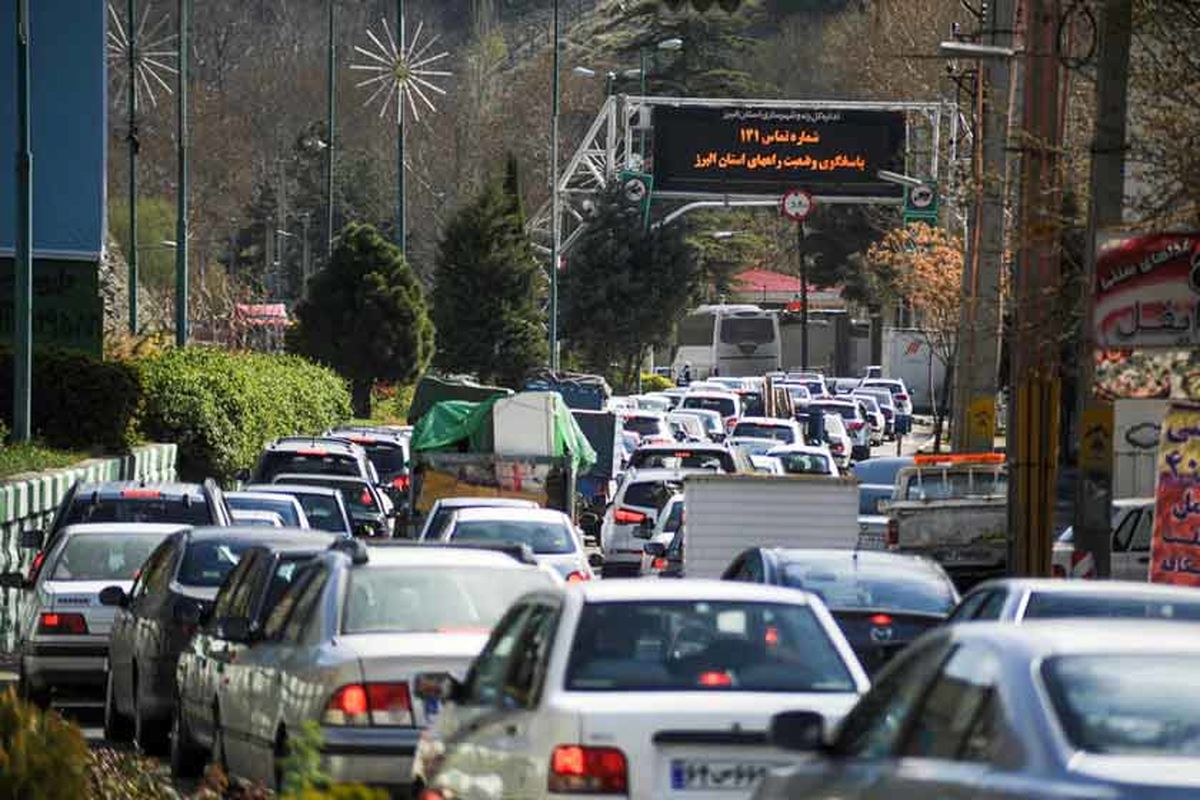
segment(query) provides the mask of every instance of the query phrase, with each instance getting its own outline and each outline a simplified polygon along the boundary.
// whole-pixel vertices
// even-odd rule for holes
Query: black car
[[[874,672],[921,634],[945,621],[959,600],[953,583],[938,564],[922,557],[875,551],[753,548],[740,554],[726,570],[722,579],[761,583],[806,590],[820,597],[838,623],[866,671]]]
[[[237,564],[243,552],[256,545],[327,540],[327,535],[308,530],[253,528],[193,528],[171,535],[148,558],[128,594],[115,585],[100,593],[100,603],[117,607],[109,641],[105,709],[105,737],[119,742],[133,734],[142,750],[153,753],[163,752],[176,693],[175,674],[178,656],[211,608],[219,587]]]
[[[286,437],[274,441],[265,448],[254,471],[241,476],[243,480],[252,483],[273,483],[276,476],[282,474],[320,474],[359,477],[378,484],[378,476],[364,448],[344,438],[322,437]]]
[[[180,655],[176,672],[177,690],[172,718],[171,749],[171,768],[176,777],[192,777],[199,773],[212,750],[216,726],[217,688],[227,665],[236,661],[245,649],[260,638],[265,621],[304,563],[327,549],[332,542],[342,537],[327,534],[257,544],[242,552],[239,562],[226,578],[214,599],[212,612]]]
[[[343,426],[326,431],[327,436],[347,439],[363,448],[377,473],[380,485],[389,495],[402,515],[407,515],[411,477],[410,437],[392,429],[371,427]]]
[[[45,530],[24,531],[21,535],[21,547],[38,549],[33,560],[27,580],[30,585],[35,581],[45,556],[55,544],[61,531],[73,524],[125,522],[177,524],[193,526],[226,526],[231,524],[231,516],[220,488],[211,479],[200,483],[183,483],[115,481],[93,483],[75,482],[61,501],[50,526]]]

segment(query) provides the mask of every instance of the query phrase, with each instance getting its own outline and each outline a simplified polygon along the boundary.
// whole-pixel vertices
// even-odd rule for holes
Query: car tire
[[[143,712],[143,706],[140,696],[139,682],[135,673],[132,687],[134,738],[135,746],[146,756],[158,756],[165,755],[169,749],[165,740],[168,732],[160,722],[149,720]]]
[[[228,777],[230,776],[229,765],[226,752],[225,741],[225,736],[221,722],[219,707],[214,700],[213,709],[213,716],[212,751],[209,759]]]
[[[107,672],[104,717],[103,727],[105,739],[112,742],[125,743],[131,741],[133,733],[131,721],[119,712],[116,705],[113,673],[111,667]]]
[[[41,688],[35,689],[31,684],[22,667],[18,679],[18,694],[22,699],[31,704],[44,711],[50,708],[51,701],[51,693],[49,689]]]
[[[281,729],[277,734],[273,759],[273,774],[276,794],[282,794],[284,789],[284,785],[286,778],[286,770],[283,763],[287,758],[289,754],[289,745],[287,736],[285,731]]]
[[[192,739],[182,709],[182,703],[177,700],[172,720],[170,748],[170,764],[172,775],[177,778],[195,778],[202,773],[206,762],[205,753]]]

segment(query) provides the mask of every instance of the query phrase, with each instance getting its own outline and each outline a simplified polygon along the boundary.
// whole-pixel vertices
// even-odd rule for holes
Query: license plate
[[[671,789],[683,791],[745,790],[753,788],[769,770],[779,765],[771,762],[716,760],[672,759],[670,763]]]
[[[425,720],[427,726],[432,726],[435,721],[440,711],[440,700],[437,698],[425,698],[423,701],[423,709]]]

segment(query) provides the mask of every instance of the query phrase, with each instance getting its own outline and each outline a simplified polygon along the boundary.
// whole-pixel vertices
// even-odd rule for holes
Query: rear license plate
[[[743,761],[695,759],[671,759],[670,764],[671,789],[681,791],[747,790],[754,787],[778,763],[759,761]]]
[[[423,701],[423,709],[426,726],[432,727],[440,711],[440,700],[437,698],[425,698]]]

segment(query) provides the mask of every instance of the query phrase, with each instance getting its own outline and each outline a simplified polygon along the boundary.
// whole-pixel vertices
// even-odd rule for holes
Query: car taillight
[[[705,687],[709,687],[722,688],[731,686],[733,682],[731,677],[727,671],[707,671],[701,673],[698,677],[698,684]]]
[[[836,453],[840,453],[844,451],[844,447],[842,443],[838,442],[831,443],[831,448],[832,452]]]
[[[434,789],[424,788],[418,798],[418,800],[446,800],[446,796],[441,791]]]
[[[591,580],[591,576],[582,571],[573,571],[567,575],[565,579],[567,583],[583,582]]]
[[[625,525],[639,525],[647,519],[646,514],[633,510],[620,508],[616,510],[613,517],[614,523]]]
[[[349,684],[338,689],[329,700],[322,718],[324,724],[335,726],[414,726],[410,693],[408,683],[388,683]]]
[[[880,613],[871,616],[869,620],[872,625],[879,627],[885,627],[893,625],[893,617],[884,613]]]
[[[663,557],[655,557],[651,563],[651,568],[657,570],[665,570],[668,566],[668,560]]]
[[[49,634],[83,635],[88,633],[87,623],[83,615],[76,613],[65,613],[45,612],[40,615],[38,629],[38,633]]]
[[[909,399],[908,395],[902,393],[895,396],[896,400],[903,402],[907,402]]]
[[[731,417],[725,421],[725,427],[727,432],[732,432],[736,426],[738,421],[736,418]]]
[[[46,557],[45,550],[39,550],[35,555],[30,567],[27,580],[31,585],[35,582]]]
[[[605,747],[590,747],[574,745],[559,745],[553,749],[548,777],[548,792],[556,793],[625,794],[628,786],[626,757],[620,749]]]
[[[401,491],[408,491],[410,484],[410,477],[406,475],[400,475],[393,478],[391,484],[394,489]]]
[[[898,545],[898,523],[896,519],[889,519],[886,525],[885,532],[885,546],[890,549],[895,549]]]
[[[861,421],[852,421],[847,423],[847,428],[851,431],[856,431],[862,428],[865,423]]]
[[[1061,564],[1052,564],[1052,578],[1062,578],[1064,579],[1068,577],[1066,570]]]
[[[159,490],[151,489],[139,488],[137,489],[125,489],[120,492],[120,496],[124,499],[160,499],[162,495]]]

